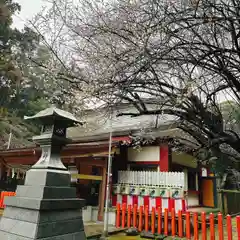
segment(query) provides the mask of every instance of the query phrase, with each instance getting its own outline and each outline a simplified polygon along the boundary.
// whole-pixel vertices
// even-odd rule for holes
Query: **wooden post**
[[[172,232],[172,236],[175,236],[176,234],[176,223],[175,214],[175,210],[176,209],[172,208],[171,213],[171,222]]]
[[[120,226],[120,211],[121,211],[120,207],[120,203],[117,203],[117,207],[116,218],[116,227],[119,228]]]
[[[183,236],[183,225],[182,212],[180,209],[178,212],[178,236],[182,238]]]
[[[187,239],[191,239],[190,223],[190,212],[187,211],[186,214],[186,237]]]
[[[161,234],[162,230],[162,208],[160,207],[158,207],[158,234]]]
[[[3,190],[0,195],[0,208],[3,208],[4,194]]]
[[[135,204],[133,210],[133,227],[136,228],[137,228],[137,204]]]
[[[165,209],[164,212],[164,235],[168,235],[168,209]]]
[[[219,240],[224,240],[223,229],[223,218],[221,213],[219,213],[218,216],[218,228]]]
[[[238,239],[240,239],[240,216],[237,216],[236,220],[237,222],[237,229],[238,235]]]
[[[212,213],[211,212],[209,216],[210,224],[210,238],[211,240],[215,240],[215,229],[214,218],[214,214]]]
[[[131,226],[131,206],[129,203],[128,207],[127,216],[127,227],[130,228]]]
[[[148,217],[149,219],[149,210],[148,206],[146,206],[145,211],[145,222],[144,220],[145,228],[146,233],[149,229],[149,224],[148,219],[149,221]]]
[[[198,240],[199,235],[198,232],[198,213],[194,213],[194,218],[193,216],[194,220],[193,218],[194,222],[194,240]]]
[[[122,228],[125,228],[125,224],[126,210],[126,204],[124,204],[126,203],[122,204]]]
[[[223,199],[224,213],[225,215],[228,214],[228,207],[227,198],[227,194],[226,193],[222,191],[223,196],[222,194],[223,197],[222,199]]]
[[[229,215],[227,215],[227,232],[228,240],[233,240],[232,235],[232,223],[231,216]]]
[[[207,236],[206,225],[206,213],[204,212],[201,213],[202,228],[202,240],[207,240]]]
[[[223,194],[221,190],[218,190],[217,195],[218,193],[218,198],[217,196],[218,202],[218,206],[220,210],[220,212],[224,213],[223,199],[222,194]]]
[[[152,234],[155,234],[155,207],[152,207],[151,220],[151,226]]]
[[[140,206],[139,211],[139,226],[138,229],[140,233],[142,231],[143,221],[143,206]]]
[[[101,173],[102,171],[102,176],[103,180],[101,181],[99,195],[99,205],[98,216],[98,220],[101,221],[103,220],[104,206],[105,196],[106,182],[107,166],[106,168],[107,162],[105,158],[105,165],[103,167]]]

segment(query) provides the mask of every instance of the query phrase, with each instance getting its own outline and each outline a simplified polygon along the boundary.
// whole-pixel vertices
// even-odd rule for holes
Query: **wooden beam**
[[[93,166],[100,167],[104,166],[105,162],[103,160],[95,159],[88,157],[90,158],[76,159],[76,163],[79,163],[81,167],[81,165],[89,165]],[[64,163],[64,160],[63,161]]]
[[[89,153],[83,154],[79,153],[73,154],[69,153],[68,155],[62,155],[61,157],[62,159],[67,158],[77,158],[92,157],[104,157],[108,156],[109,152],[107,151],[102,151],[104,152]],[[113,149],[111,152],[111,154],[116,154],[114,153],[118,154],[119,153],[119,149]]]
[[[83,154],[72,154],[66,155],[61,156],[61,158],[64,163],[68,163],[69,162],[69,158],[88,158],[88,160],[87,162],[83,160],[85,159],[80,159],[80,164],[84,161],[84,163],[82,164],[93,164],[96,166],[102,166],[104,165],[104,161],[100,161],[96,159],[92,159],[90,158],[97,157],[104,157],[108,156],[108,151],[104,151],[104,152],[91,153]],[[29,165],[35,164],[38,160],[40,156],[34,155],[30,156],[22,156],[4,157],[4,158],[7,163],[24,164]],[[111,154],[117,153],[120,151],[117,149],[113,149],[111,152]]]
[[[19,157],[15,156],[17,157],[4,157],[4,159],[7,163],[12,164],[18,164],[27,165],[31,165],[36,163],[38,159],[36,156],[29,156],[23,157]]]
[[[78,174],[71,174],[71,177],[75,179],[79,179],[90,180],[97,180],[102,181],[103,177],[101,176],[92,175]]]
[[[38,161],[39,160],[35,157],[33,156],[31,157],[24,157],[26,158],[20,157],[6,157],[5,160],[7,163],[12,164],[32,165]],[[78,159],[75,161],[83,165],[92,165],[96,166],[101,167],[104,165],[104,161],[98,159],[94,159],[91,157],[87,157],[79,159]],[[69,165],[69,158],[61,158],[63,163],[68,163]],[[75,163],[72,164],[75,165]]]

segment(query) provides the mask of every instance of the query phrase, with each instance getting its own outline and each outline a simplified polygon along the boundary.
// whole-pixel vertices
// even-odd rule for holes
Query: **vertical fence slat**
[[[152,234],[155,234],[155,207],[152,207],[152,211],[151,215],[152,213],[151,218],[151,226]]]
[[[211,240],[215,240],[215,233],[214,218],[214,214],[212,213],[209,214],[210,228],[210,238]]]
[[[180,209],[178,212],[178,235],[179,237],[183,237],[183,223],[182,216],[182,212]]]
[[[121,212],[120,207],[120,203],[117,203],[117,207],[116,220],[116,227],[119,228],[120,226],[120,210]]]
[[[131,205],[128,205],[127,219],[127,227],[130,228],[131,226]]]
[[[172,236],[175,236],[176,234],[176,226],[175,213],[175,209],[173,208],[171,212],[171,224],[172,232]]]
[[[164,235],[168,235],[168,209],[165,209],[164,212]]]
[[[138,229],[140,233],[142,231],[143,221],[143,206],[140,206],[139,211],[139,226]]]
[[[3,208],[5,208],[5,206],[4,201],[6,196],[8,195],[7,192],[4,192],[3,199]]]
[[[149,229],[149,224],[148,219],[149,221],[148,217],[149,219],[149,213],[148,206],[146,206],[145,211],[145,222],[144,220],[145,228],[146,233]]]
[[[158,234],[161,234],[162,230],[162,211],[161,207],[158,207]]]
[[[191,239],[191,235],[190,224],[190,212],[187,211],[186,214],[186,237],[187,239]]]
[[[240,216],[237,216],[236,220],[237,222],[237,227],[238,239],[240,239]]]
[[[199,237],[198,230],[198,213],[194,213],[193,219],[194,225],[194,240],[198,240],[198,235]]]
[[[227,232],[228,240],[233,240],[232,237],[232,223],[231,216],[229,215],[227,215],[226,219],[227,217]]]
[[[218,216],[218,228],[219,240],[224,240],[223,225],[223,217],[221,213],[219,213]]]
[[[137,206],[135,203],[133,210],[133,227],[136,228],[137,228]]]
[[[3,204],[4,192],[2,190],[0,197],[0,208],[3,208]]]
[[[122,228],[126,227],[125,226],[125,222],[126,210],[126,204],[124,204],[126,203],[122,204]]]
[[[202,230],[201,228],[202,232],[202,240],[207,240],[207,236],[206,225],[206,214],[207,213],[203,212],[201,214],[201,219],[202,223],[201,226]]]

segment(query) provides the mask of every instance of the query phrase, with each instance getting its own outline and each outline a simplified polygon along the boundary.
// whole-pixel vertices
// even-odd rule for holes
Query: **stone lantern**
[[[5,203],[6,207],[0,222],[0,240],[29,240],[33,239],[46,240],[77,240],[86,239],[84,230],[81,210],[85,201],[76,197],[76,189],[69,186],[71,177],[69,172],[60,160],[60,153],[63,146],[70,141],[66,137],[66,129],[80,122],[71,114],[62,110],[53,107],[44,110],[31,117],[26,117],[24,119],[35,120],[42,124],[42,128],[41,135],[33,137],[33,140],[40,145],[42,152],[41,156],[37,163],[26,173],[25,184],[17,187],[16,196],[6,198]]]

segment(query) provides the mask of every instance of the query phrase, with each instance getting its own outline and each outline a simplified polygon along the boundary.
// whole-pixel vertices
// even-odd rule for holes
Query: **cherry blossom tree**
[[[239,106],[239,96],[240,84],[239,79],[240,47],[240,2],[235,0],[214,0],[179,1],[134,0],[98,1],[87,0],[77,1],[59,1],[52,1],[52,7],[40,13],[32,23],[35,29],[45,37],[45,43],[51,51],[57,64],[61,65],[66,73],[57,72],[58,76],[71,83],[72,87],[78,91],[81,98],[95,100],[112,105],[124,100],[134,105],[138,112],[119,114],[137,116],[147,114],[155,115],[168,114],[178,117],[178,127],[195,139],[198,144],[197,148],[193,150],[200,159],[204,160],[208,159],[229,165],[234,162],[238,162],[240,158],[240,141],[238,132],[229,129],[224,120],[219,102],[220,97],[226,100],[233,100]],[[152,99],[157,107],[151,110],[147,107],[146,100]]]

